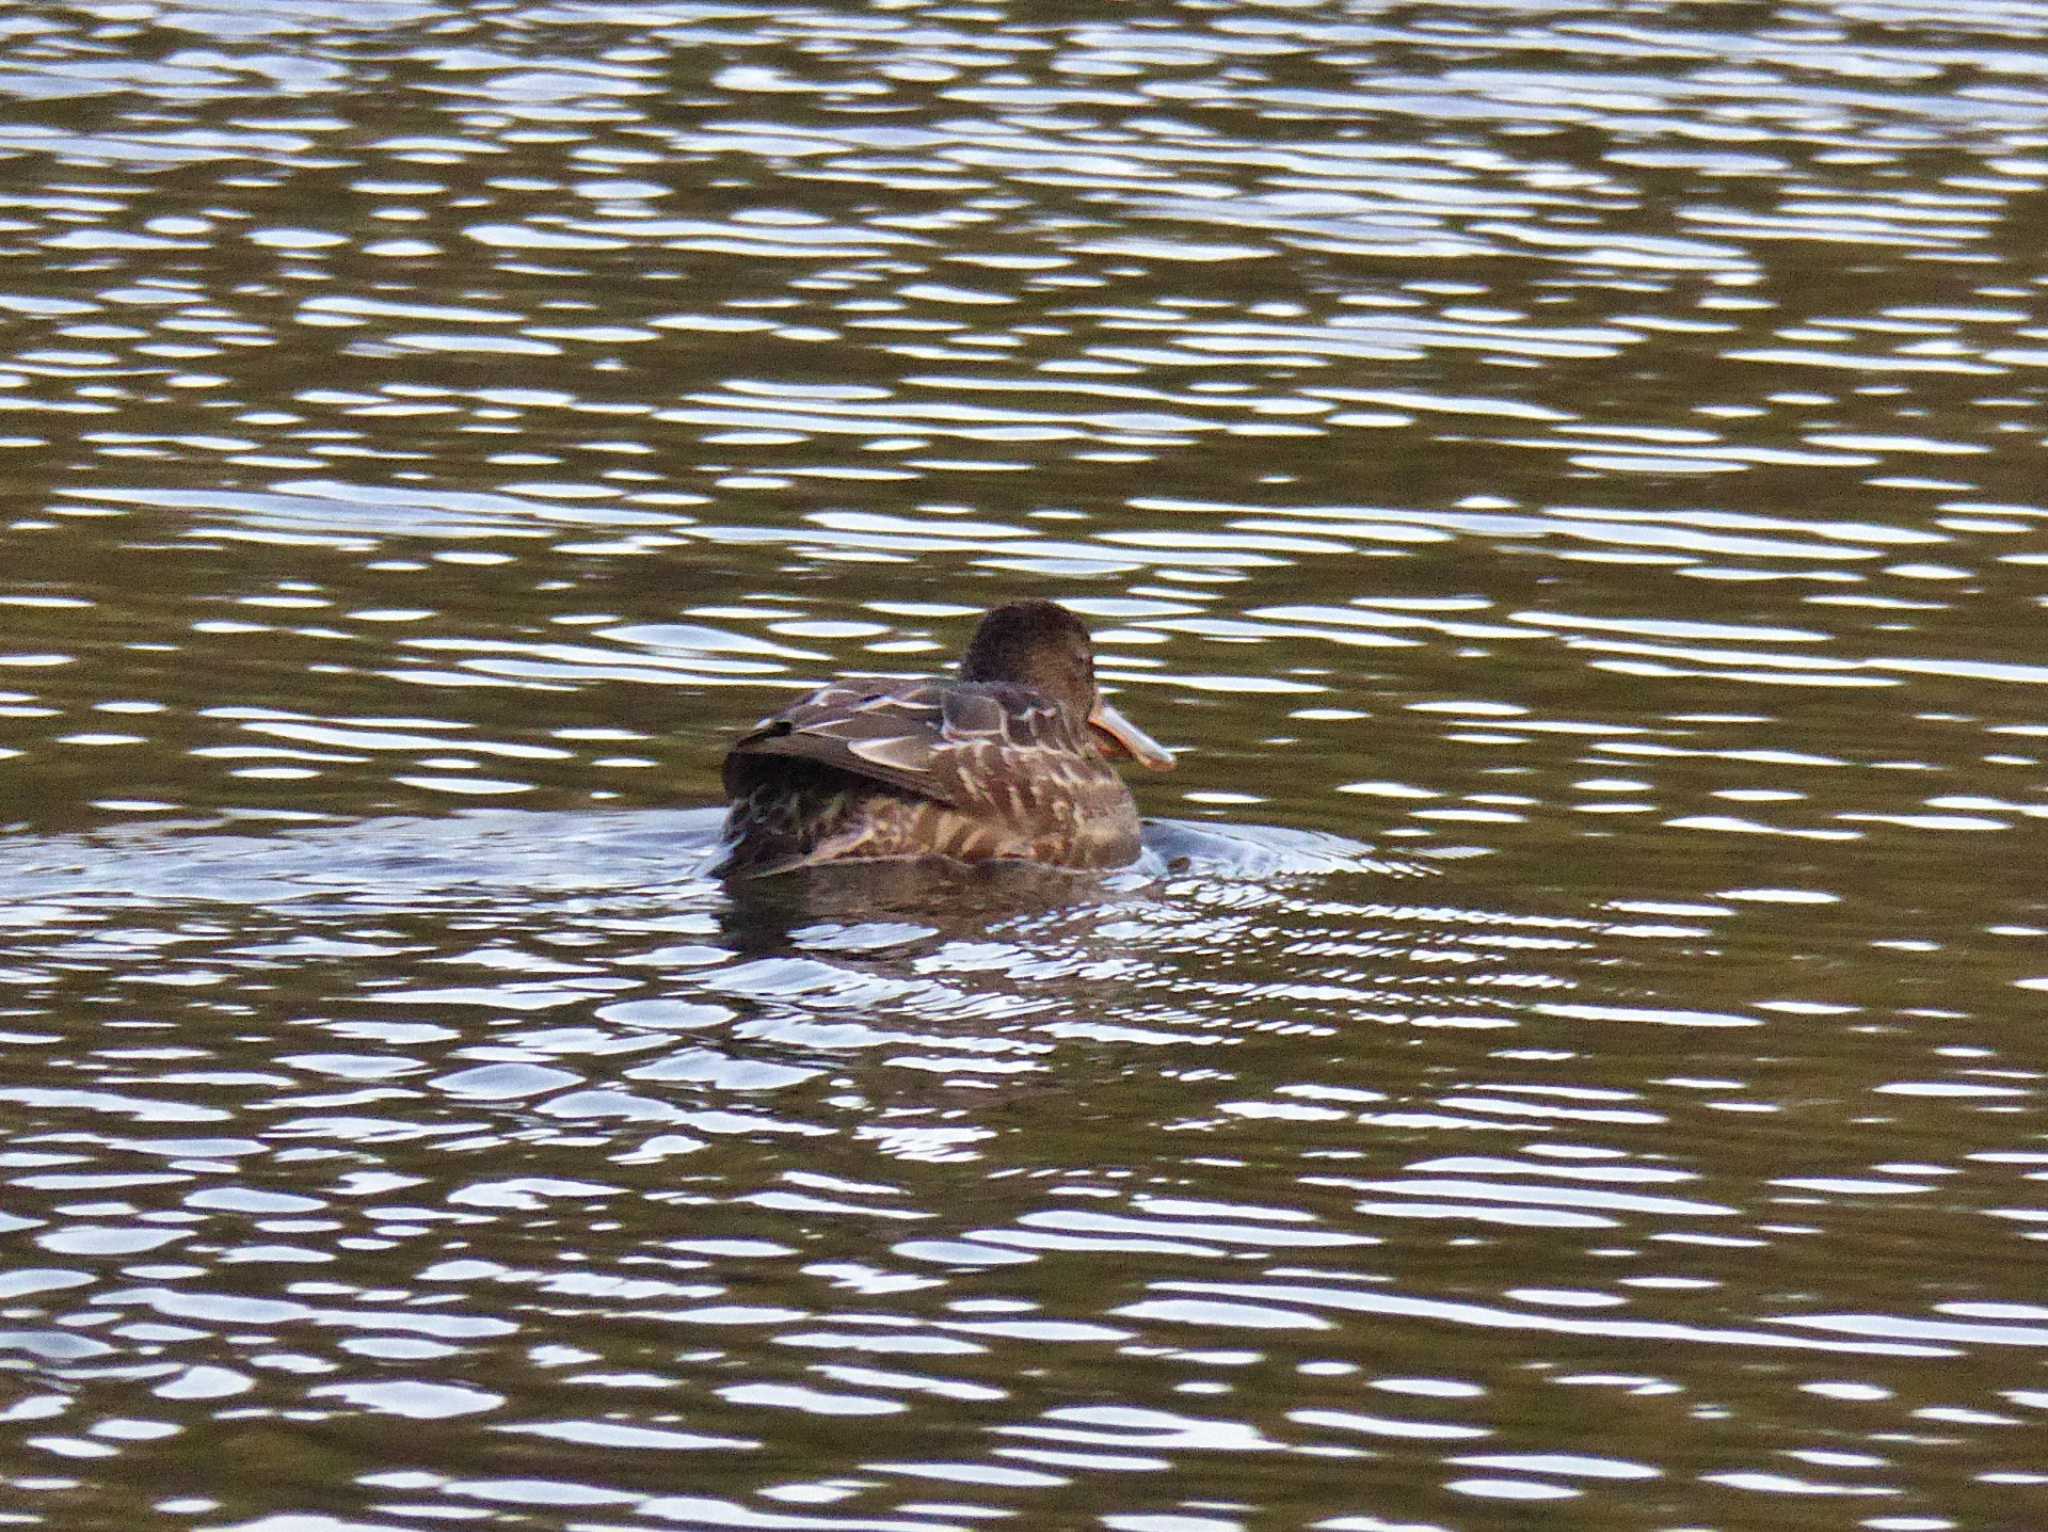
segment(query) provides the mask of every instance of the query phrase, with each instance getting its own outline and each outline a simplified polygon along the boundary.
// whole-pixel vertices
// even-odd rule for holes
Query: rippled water
[[[96,1529],[1115,1528],[1115,1532],[2021,1528],[2048,1524],[2044,937],[2048,12],[2033,2],[1228,4],[787,6],[106,1],[0,9],[0,1525]],[[1021,594],[1065,599],[1092,622],[1120,705],[1183,754],[1176,777],[1143,782],[1148,859],[1102,884],[1000,879],[732,896],[704,876],[725,738],[823,677],[939,669],[984,607]]]

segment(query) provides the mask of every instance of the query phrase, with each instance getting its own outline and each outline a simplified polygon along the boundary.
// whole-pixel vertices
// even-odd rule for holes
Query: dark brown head
[[[1171,755],[1100,696],[1095,680],[1092,648],[1086,627],[1071,611],[1051,601],[1033,600],[1010,604],[990,611],[980,622],[961,665],[961,678],[971,682],[1005,682],[1031,688],[1086,721],[1104,755],[1125,754],[1154,770],[1168,770],[1175,764]]]

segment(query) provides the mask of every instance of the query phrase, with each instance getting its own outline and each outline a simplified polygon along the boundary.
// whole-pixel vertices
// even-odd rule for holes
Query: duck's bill
[[[1087,722],[1113,746],[1112,753],[1120,751],[1149,769],[1160,771],[1172,770],[1175,764],[1174,757],[1162,746],[1105,700],[1099,697]]]

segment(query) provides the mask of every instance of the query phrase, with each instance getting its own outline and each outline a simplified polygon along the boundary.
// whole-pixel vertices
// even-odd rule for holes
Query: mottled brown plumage
[[[1122,867],[1139,854],[1135,801],[1108,759],[1122,753],[1158,769],[1170,768],[1173,758],[1099,697],[1087,631],[1073,614],[1052,602],[1032,601],[999,608],[985,616],[961,665],[960,679],[831,683],[761,723],[735,743],[725,760],[728,854],[718,871],[727,876],[759,876],[827,863],[943,857],[965,862],[1020,860],[1088,870]]]

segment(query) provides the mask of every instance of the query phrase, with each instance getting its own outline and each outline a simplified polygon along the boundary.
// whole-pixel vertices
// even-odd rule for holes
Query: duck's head
[[[971,682],[1005,682],[1029,687],[1085,719],[1102,754],[1125,755],[1154,770],[1172,770],[1173,755],[1102,698],[1095,679],[1092,647],[1087,628],[1072,612],[1052,601],[1032,600],[996,607],[981,620],[962,662],[961,678]]]

